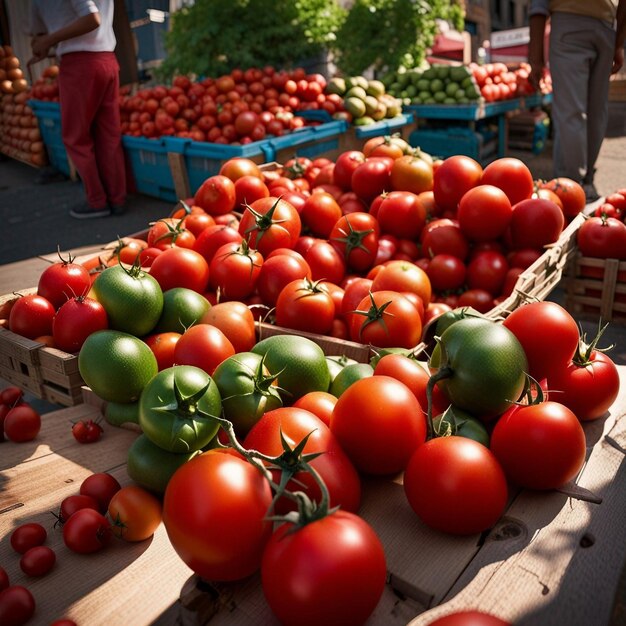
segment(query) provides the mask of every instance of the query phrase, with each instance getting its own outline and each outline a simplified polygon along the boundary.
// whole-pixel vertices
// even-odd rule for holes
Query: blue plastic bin
[[[61,117],[60,106],[58,102],[51,102],[35,100],[29,100],[28,104],[37,118],[42,138],[47,150],[49,160],[51,164],[66,175],[70,177],[70,166],[61,133]]]
[[[418,147],[425,152],[434,156],[444,158],[455,155],[465,155],[471,157],[477,161],[484,164],[497,157],[497,134],[493,132],[479,132],[466,127],[458,127],[453,126],[439,129],[420,129],[410,133],[409,142],[411,146]]]
[[[169,151],[164,138],[152,139],[123,135],[122,143],[132,170],[136,191],[169,202],[176,203],[179,199],[175,190],[175,186],[168,158]]]

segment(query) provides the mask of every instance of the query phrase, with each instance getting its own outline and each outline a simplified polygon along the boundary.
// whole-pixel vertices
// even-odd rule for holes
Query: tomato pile
[[[128,542],[144,541],[153,535],[162,521],[162,505],[158,498],[142,488],[133,485],[124,487],[110,474],[102,472],[90,475],[81,482],[78,494],[67,496],[61,501],[53,531],[62,533],[64,547],[79,554],[90,554],[101,551],[108,546],[113,536]],[[45,544],[48,538],[48,532],[43,525],[37,522],[26,522],[14,528],[10,535],[11,548],[20,556],[19,567],[31,579],[41,578],[47,575],[56,567],[57,555],[54,550]],[[0,619],[3,624],[18,626],[27,623],[36,611],[35,599],[28,588],[21,585],[11,585],[7,571],[0,566]],[[70,620],[57,620],[53,624],[76,625]]]
[[[122,134],[152,138],[170,135],[221,144],[245,144],[263,139],[267,135],[278,136],[301,127],[306,123],[304,118],[293,115],[298,110],[321,108],[331,114],[344,109],[341,96],[323,93],[327,81],[321,74],[308,74],[301,68],[288,71],[266,67],[232,71],[229,75],[192,82],[187,76],[175,76],[170,86],[157,86],[140,90],[133,95],[121,96]]]
[[[486,102],[499,101],[535,93],[537,89],[529,82],[530,68],[529,63],[521,63],[515,68],[509,68],[506,63],[498,62],[483,64],[471,63],[469,65],[480,91]],[[540,85],[540,93],[548,93],[552,92],[551,83],[551,78],[548,72],[543,78]]]
[[[50,65],[43,70],[42,74],[32,85],[30,90],[29,97],[37,100],[57,102],[59,99],[58,77],[59,69],[58,65]]]
[[[581,187],[569,179],[536,182],[522,161],[501,158],[484,168],[470,157],[459,156],[436,162],[396,137],[378,137],[335,160],[295,158],[275,169],[262,169],[247,158],[231,159],[170,215],[151,223],[144,239],[124,239],[86,267],[64,257],[43,271],[36,292],[15,299],[8,321],[10,330],[78,354],[79,373],[106,405],[105,419],[112,425],[131,423],[141,432],[128,451],[127,473],[142,499],[116,502],[124,491],[113,477],[89,477],[59,512],[66,547],[85,554],[103,549],[115,532],[130,541],[150,537],[162,517],[172,546],[188,566],[208,581],[237,581],[259,571],[265,597],[274,614],[285,624],[318,624],[338,615],[366,620],[378,603],[386,578],[385,548],[372,528],[359,515],[363,477],[404,475],[405,504],[428,526],[445,533],[471,535],[490,530],[504,513],[512,488],[559,489],[574,479],[584,464],[586,444],[582,422],[603,418],[620,390],[617,369],[595,339],[580,338],[575,320],[559,305],[549,302],[526,303],[497,324],[482,315],[507,295],[506,285],[532,264],[585,204]],[[329,355],[301,330],[371,346],[376,355],[368,364]],[[429,321],[436,337],[423,363],[414,352]],[[258,336],[258,318],[278,325],[277,333]],[[78,424],[74,437],[86,440],[88,424]]]

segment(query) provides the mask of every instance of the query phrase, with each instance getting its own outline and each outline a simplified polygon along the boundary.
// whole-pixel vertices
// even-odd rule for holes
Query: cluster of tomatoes
[[[0,442],[4,441],[5,436],[11,441],[17,443],[27,442],[36,438],[41,428],[41,416],[24,398],[23,390],[15,386],[7,386],[0,393]]]
[[[579,230],[577,238],[577,244],[583,256],[597,258],[617,259],[621,261],[626,260],[626,225],[624,221],[626,217],[626,188],[616,190],[616,191],[604,197],[602,203],[592,212],[592,217],[586,220]]]
[[[530,64],[521,62],[517,69],[511,69],[503,62],[489,63],[482,65],[472,62],[469,67],[482,95],[487,103],[521,96],[534,94],[536,90],[529,80],[530,72]],[[551,93],[551,79],[548,73],[541,81],[540,89],[541,93]]]
[[[112,536],[131,542],[142,541],[152,536],[161,522],[162,516],[161,503],[155,496],[137,486],[122,487],[115,477],[103,472],[90,475],[80,483],[79,493],[65,497],[60,504],[55,527],[61,526],[64,546],[77,554],[90,554],[100,551],[109,544]],[[21,555],[19,566],[23,573],[30,578],[41,578],[53,570],[57,559],[55,551],[45,544],[48,538],[48,533],[43,525],[37,522],[27,522],[15,528],[10,535],[10,543],[15,552]],[[10,585],[9,577],[5,569],[0,566],[0,621],[4,624],[25,624],[34,615],[36,608],[35,598],[29,589],[22,585]],[[75,626],[74,621],[67,619],[60,619],[52,622],[52,626]]]
[[[160,86],[141,90],[134,94],[121,96],[122,133],[151,138],[170,135],[221,144],[245,144],[263,139],[266,135],[279,136],[304,126],[305,119],[294,114],[297,110],[321,108],[332,114],[343,109],[341,96],[323,93],[327,81],[321,74],[307,74],[301,67],[288,71],[268,67],[261,69],[233,70],[229,75],[192,82],[187,76],[175,76],[170,87]]]
[[[56,65],[50,65],[44,69],[41,75],[32,85],[29,93],[29,97],[38,100],[56,102],[59,100],[59,90],[57,77],[59,73],[59,67]]]

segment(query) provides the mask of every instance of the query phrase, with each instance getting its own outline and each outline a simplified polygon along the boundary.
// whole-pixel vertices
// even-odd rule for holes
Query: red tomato
[[[350,325],[349,330],[352,341],[368,344],[381,348],[388,347],[395,347],[412,348],[420,341],[422,329],[421,317],[417,308],[405,297],[400,292],[388,290],[381,290],[370,293],[364,297],[350,317]]]
[[[209,267],[209,284],[212,289],[219,290],[220,298],[224,300],[242,300],[252,294],[256,287],[257,280],[264,262],[263,257],[259,252],[248,247],[247,243],[227,243],[220,247],[214,255]]]
[[[421,233],[426,220],[426,210],[417,195],[408,191],[393,191],[385,195],[378,207],[376,214],[382,233],[394,235],[399,238],[417,239]]]
[[[99,330],[108,329],[108,318],[105,308],[97,300],[83,296],[79,296],[67,300],[64,304],[60,306],[53,321],[52,334],[55,345],[58,349],[71,353],[79,351],[82,345],[89,335]]]
[[[82,495],[78,494],[66,497],[62,500],[57,518],[59,523],[62,525],[77,511],[83,508],[90,508],[99,512],[99,503],[97,499],[89,495]]]
[[[235,209],[242,210],[247,205],[251,204],[255,201],[262,198],[269,197],[270,193],[266,184],[256,176],[247,175],[240,178],[235,181],[235,192],[236,196],[235,205]]]
[[[561,201],[562,210],[566,218],[570,219],[574,217],[584,209],[586,205],[586,199],[584,190],[582,185],[571,179],[564,177],[560,177],[548,181],[540,185],[540,188],[553,191]]]
[[[498,252],[492,251],[486,251],[477,253],[467,266],[467,284],[470,289],[482,289],[489,292],[494,298],[501,293],[509,266],[504,255]]]
[[[10,585],[8,574],[6,573],[5,569],[0,566],[0,592],[9,587]]]
[[[30,441],[36,438],[41,428],[41,416],[33,407],[26,403],[16,405],[14,408],[9,410],[4,419],[4,431],[7,438],[16,443],[21,443]]]
[[[372,286],[372,291],[389,290],[403,292],[411,292],[420,296],[425,306],[428,306],[432,295],[432,288],[426,272],[413,263],[394,259],[381,268],[373,279]]]
[[[377,375],[358,380],[348,387],[339,398],[331,418],[331,431],[337,438],[342,447],[359,471],[367,474],[384,475],[394,474],[403,470],[414,452],[426,439],[426,424],[420,404],[409,388],[399,381],[388,376]]]
[[[263,180],[263,175],[257,164],[250,159],[242,157],[238,157],[229,159],[223,163],[218,174],[225,176],[235,183],[240,178],[247,175],[251,175]]]
[[[192,248],[195,243],[195,237],[191,231],[184,228],[184,219],[180,218],[164,218],[153,223],[150,228],[147,235],[147,241],[148,247],[152,247],[163,250],[166,250],[174,246],[184,248]]]
[[[342,256],[337,251],[329,242],[322,240],[317,240],[303,255],[311,270],[312,280],[325,280],[337,284],[341,283],[346,273],[346,266]]]
[[[383,192],[391,189],[391,169],[394,160],[387,157],[369,157],[362,163],[355,168],[352,174],[351,182],[352,190],[356,193],[358,197],[368,203]]]
[[[418,194],[432,190],[433,186],[433,169],[432,165],[419,156],[408,154],[395,158],[391,171],[390,181],[392,189],[406,191]]]
[[[5,626],[21,626],[29,621],[35,612],[35,601],[30,591],[25,587],[18,585],[12,585],[0,592],[0,622]]]
[[[91,420],[80,420],[72,425],[72,434],[79,443],[93,443],[99,440],[103,432],[103,428],[97,421]]]
[[[231,343],[236,352],[242,352],[249,351],[256,342],[255,318],[250,308],[243,303],[236,301],[228,301],[214,304],[201,319],[199,323],[212,325],[220,330]]]
[[[269,257],[265,260],[260,270],[257,282],[257,290],[264,303],[271,307],[275,306],[278,297],[283,288],[289,283],[296,279],[311,278],[311,271],[309,265],[300,254],[289,249],[289,253],[281,254],[276,254],[281,248],[271,253]]]
[[[273,250],[281,247],[294,248],[301,231],[301,222],[299,214],[293,206],[284,200],[270,196],[255,201],[245,210],[238,228],[240,234],[246,238],[250,247],[256,249],[265,257]]]
[[[197,211],[191,213],[184,218],[183,222],[185,229],[189,231],[197,238],[201,232],[210,226],[215,225],[215,221],[212,216],[209,215],[203,211]]]
[[[116,536],[129,542],[142,541],[151,537],[162,521],[162,508],[160,500],[152,494],[136,485],[130,485],[121,489],[115,493],[108,506],[108,515],[112,522],[112,531]]]
[[[164,332],[162,333],[156,333],[144,338],[144,342],[150,347],[156,358],[159,372],[160,371],[174,365],[174,355],[175,345],[182,334],[175,332]]]
[[[313,391],[306,394],[295,401],[292,406],[295,408],[300,408],[308,411],[312,413],[322,421],[326,426],[330,426],[330,421],[333,409],[337,401],[337,397],[327,392],[321,391]]]
[[[163,291],[178,287],[184,287],[202,294],[206,290],[209,278],[209,266],[202,254],[191,249],[172,247],[155,258],[150,268],[150,273],[159,283]]]
[[[310,434],[303,451],[304,454],[323,453],[309,463],[319,473],[329,492],[331,506],[340,506],[344,510],[355,512],[359,510],[361,495],[361,486],[359,476],[334,435],[322,421],[309,411],[295,407],[281,407],[265,413],[249,432],[244,441],[244,448],[253,449],[272,457],[279,456],[284,450],[281,441],[281,433],[291,448],[295,448],[306,436]],[[321,498],[321,492],[313,477],[308,472],[297,472],[287,487],[290,492],[302,490],[313,500],[319,502]],[[282,513],[295,508],[292,502],[283,497],[277,504],[277,512]],[[279,472],[272,472],[277,483],[279,482]]]
[[[491,528],[498,520],[504,511],[507,503],[508,493],[505,475],[495,456],[483,445],[466,437],[448,436],[433,439],[418,447],[409,462],[404,474],[404,489],[410,506],[425,524],[439,531],[461,535],[477,534]]]
[[[554,203],[548,200],[540,198],[532,198],[516,203],[513,207],[513,212],[510,225],[510,231],[513,248],[517,249],[526,248],[542,248],[546,245],[557,241],[564,226],[564,215],[560,208]]]
[[[194,198],[194,204],[200,207],[212,216],[226,214],[233,210],[236,204],[236,197],[235,184],[229,177],[222,175],[214,175],[205,180],[197,191]]]
[[[563,405],[551,400],[537,404],[518,407],[515,411],[508,410],[496,423],[491,438],[491,449],[502,465],[509,480],[522,487],[541,490],[556,489],[573,479],[581,469],[585,459],[586,441],[584,432],[575,414]]]
[[[577,242],[581,253],[585,256],[600,258],[609,258],[621,260],[626,260],[626,224],[614,218],[590,217],[581,225],[577,235]]]
[[[316,626],[326,623],[347,624],[363,624],[376,607],[383,592],[386,578],[386,566],[383,546],[373,529],[363,520],[354,514],[340,510],[296,529],[290,522],[280,526],[269,541],[263,557],[261,576],[264,594],[272,610],[283,625]]]
[[[23,390],[16,386],[8,386],[0,391],[0,403],[6,405],[11,408],[21,401],[22,401],[24,394]]]
[[[504,234],[512,218],[512,208],[511,203],[504,191],[493,185],[481,184],[471,189],[463,195],[459,203],[457,216],[461,230],[470,241],[483,242],[497,239]]]
[[[20,525],[11,533],[10,542],[13,549],[20,554],[23,554],[33,547],[42,545],[46,540],[47,536],[47,532],[41,524],[31,522]]]
[[[368,270],[374,263],[377,253],[380,230],[377,218],[365,212],[355,212],[344,216],[337,220],[328,236],[330,243],[343,257],[348,268],[358,272]]]
[[[99,551],[106,546],[110,542],[111,534],[111,529],[109,521],[100,513],[90,508],[84,508],[77,511],[67,520],[63,526],[63,539],[66,546],[74,552],[81,554],[87,554]]]
[[[450,254],[455,256],[463,261],[468,257],[469,251],[469,244],[458,223],[446,218],[441,218],[432,221],[423,230],[421,235],[422,255],[427,258],[431,258],[438,254]]]
[[[465,284],[466,272],[466,266],[458,257],[448,254],[437,254],[430,259],[426,272],[429,278],[433,291],[440,292],[451,290],[456,290],[460,288]]]
[[[35,294],[27,294],[29,295],[19,296],[11,308],[9,315],[9,330],[30,339],[34,339],[41,336],[52,334],[52,326],[55,313],[55,308],[52,303],[42,296]]]
[[[52,303],[55,309],[59,308],[67,299],[73,296],[79,296],[86,295],[90,288],[91,282],[88,270],[81,265],[73,262],[73,257],[70,255],[67,261],[61,258],[61,261],[48,266],[40,275],[37,290],[37,294]]]
[[[218,248],[227,243],[232,242],[240,243],[243,239],[236,228],[230,226],[217,224],[204,230],[199,236],[194,245],[193,250],[202,255],[209,265]]]
[[[526,304],[515,310],[504,320],[503,325],[511,331],[520,342],[527,357],[530,375],[537,380],[544,378],[551,380],[553,373],[563,370],[571,361],[578,346],[579,340],[579,331],[575,320],[565,309],[556,303],[547,301]]]
[[[80,495],[86,495],[95,499],[98,503],[99,511],[103,513],[107,510],[109,502],[113,496],[121,487],[120,483],[110,473],[100,472],[91,475],[84,479],[80,486],[79,491]]]
[[[276,322],[279,326],[321,334],[327,334],[331,328],[335,313],[335,305],[327,287],[323,284],[306,279],[296,279],[285,286],[279,294],[276,304]]]
[[[300,212],[303,226],[314,236],[324,238],[328,238],[334,226],[342,216],[342,212],[341,208],[333,196],[325,192],[314,193],[306,199]]]
[[[35,546],[26,551],[20,560],[20,567],[25,574],[32,577],[40,577],[46,575],[53,567],[56,561],[56,554],[52,549],[46,546]]]
[[[564,369],[554,371],[549,380],[550,390],[556,400],[573,411],[579,420],[584,421],[592,420],[602,417],[612,405],[619,393],[620,381],[617,367],[610,357],[598,350],[591,350],[588,356],[584,354],[576,355],[571,363]]]
[[[341,153],[336,159],[333,172],[333,179],[335,183],[340,186],[343,190],[348,191],[352,189],[352,175],[358,166],[365,162],[365,155],[360,151],[353,150]]]
[[[165,492],[163,507],[163,519],[171,544],[185,563],[205,580],[218,581],[238,580],[247,577],[259,569],[264,548],[271,535],[273,524],[266,518],[272,501],[272,496],[269,484],[263,475],[252,465],[238,457],[221,451],[208,451],[183,464],[172,476]],[[207,532],[207,528],[219,528],[220,532]]]
[[[478,288],[476,289],[468,289],[459,295],[456,305],[458,307],[471,307],[482,313],[486,313],[494,307],[494,299],[492,294],[488,290]]]
[[[193,365],[212,375],[216,367],[227,358],[236,353],[232,344],[223,332],[218,328],[209,324],[201,323],[193,326],[184,332],[175,347],[175,363],[181,365]]]
[[[426,413],[427,409],[427,400],[426,389],[430,376],[426,369],[414,359],[401,354],[395,354],[386,354],[379,359],[374,369],[374,374],[389,376],[405,384],[411,391],[419,402],[423,412]]]
[[[435,202],[442,210],[456,212],[459,201],[466,192],[480,183],[483,169],[479,163],[470,157],[462,155],[456,155],[446,158],[443,162],[435,171],[433,181],[433,189]]]
[[[480,182],[481,185],[492,185],[502,190],[506,195],[512,205],[523,200],[531,198],[534,190],[534,182],[532,174],[527,166],[521,160],[510,157],[503,157],[489,163],[484,170]]]

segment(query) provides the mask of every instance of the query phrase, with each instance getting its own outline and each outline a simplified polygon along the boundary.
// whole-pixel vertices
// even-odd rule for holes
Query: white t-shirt
[[[59,43],[56,50],[58,56],[71,52],[85,51],[98,52],[106,51],[111,52],[115,50],[116,40],[113,29],[114,0],[32,0],[31,9],[31,21],[30,26],[32,35],[54,32],[91,13],[100,13],[101,22],[99,27],[83,35]]]

